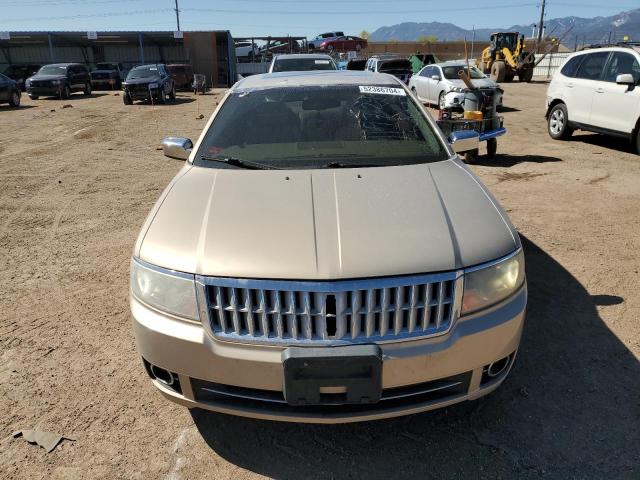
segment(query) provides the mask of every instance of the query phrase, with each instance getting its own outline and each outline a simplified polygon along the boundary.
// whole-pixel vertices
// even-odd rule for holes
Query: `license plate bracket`
[[[382,356],[380,348],[376,345],[356,345],[341,347],[304,348],[291,347],[283,351],[282,355],[284,370],[284,393],[287,403],[294,406],[311,405],[356,404],[370,404],[379,402],[382,391]]]

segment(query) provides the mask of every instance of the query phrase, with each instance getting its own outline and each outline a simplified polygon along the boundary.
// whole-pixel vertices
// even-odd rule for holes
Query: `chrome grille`
[[[461,277],[457,272],[442,274],[331,282],[275,281],[236,279],[213,277],[197,277],[198,295],[202,320],[215,337],[226,340],[253,343],[282,344],[344,344],[396,340],[438,335],[448,332],[459,311],[458,294]]]

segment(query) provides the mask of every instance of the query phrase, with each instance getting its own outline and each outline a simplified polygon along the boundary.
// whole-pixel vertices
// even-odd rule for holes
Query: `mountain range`
[[[559,38],[572,26],[571,32],[564,38],[563,43],[570,44],[576,42],[580,44],[607,43],[610,33],[612,40],[622,41],[626,35],[631,40],[640,41],[640,8],[607,17],[583,18],[573,16],[548,20],[545,22],[547,35]],[[370,34],[369,41],[415,41],[424,36],[434,36],[440,41],[451,41],[472,38],[473,32],[450,23],[432,22],[426,23],[407,22],[394,25],[381,27]],[[495,31],[517,31],[524,34],[528,37],[532,34],[534,23],[526,25],[514,25],[507,28],[475,29],[475,38],[480,41],[488,40],[491,33]]]

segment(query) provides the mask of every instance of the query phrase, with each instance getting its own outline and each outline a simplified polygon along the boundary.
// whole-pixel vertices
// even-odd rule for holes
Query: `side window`
[[[610,52],[597,52],[595,53],[587,54],[578,68],[576,75],[576,78],[591,80],[600,80],[606,62]]]
[[[574,77],[579,66],[585,55],[577,55],[568,60],[562,68],[561,70],[561,74],[567,77]]]
[[[423,76],[427,78],[429,78],[433,75],[435,75],[434,67],[427,66],[423,71]]]
[[[618,75],[625,74],[633,74],[636,85],[640,79],[640,64],[636,58],[632,54],[620,52],[615,52],[612,56],[607,66],[604,77],[604,81],[615,82]]]

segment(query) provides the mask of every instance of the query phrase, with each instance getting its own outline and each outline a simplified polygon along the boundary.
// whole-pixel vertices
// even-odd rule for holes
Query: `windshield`
[[[111,63],[97,63],[96,66],[95,70],[117,70],[117,64]]]
[[[131,80],[135,79],[144,78],[155,77],[159,76],[158,68],[154,66],[145,66],[141,67],[137,67],[131,70],[127,76],[127,80]]]
[[[298,71],[325,70],[336,70],[336,67],[333,61],[329,59],[305,58],[285,58],[281,59],[279,58],[275,60],[274,65],[273,72]]]
[[[67,70],[67,66],[58,66],[48,65],[50,66],[45,66],[41,68],[38,72],[38,74],[47,75],[66,75]]]
[[[219,162],[207,161],[204,157],[234,158],[249,162],[256,162],[276,168],[313,168],[332,167],[336,162],[343,166],[384,166],[434,162],[448,158],[448,152],[415,102],[401,87],[340,85],[328,86],[273,88],[258,90],[238,90],[229,96],[204,137],[195,160],[194,165],[218,168],[225,165]]]
[[[451,80],[459,80],[458,72],[461,70],[466,70],[466,65],[460,64],[461,65],[445,66],[442,67],[443,73],[445,78]],[[475,67],[470,67],[470,75],[471,79],[480,79],[485,78],[485,75],[479,70]]]
[[[397,71],[412,71],[412,65],[409,60],[401,59],[395,59],[393,60],[381,61],[379,64],[378,69],[380,72]]]

